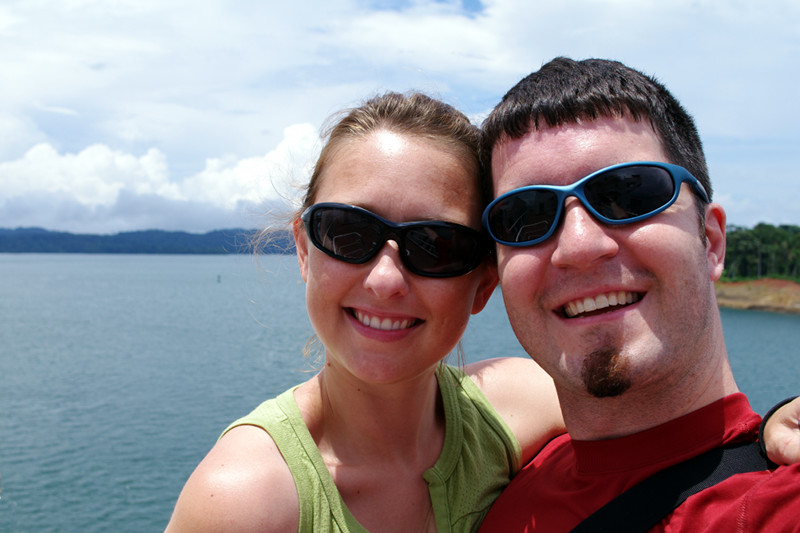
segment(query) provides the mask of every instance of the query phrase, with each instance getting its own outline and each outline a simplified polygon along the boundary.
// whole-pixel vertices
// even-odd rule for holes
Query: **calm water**
[[[237,256],[0,255],[0,532],[139,532],[163,530],[183,483],[228,423],[308,375],[300,352],[311,332],[303,304],[303,288],[293,256],[271,256],[258,260]],[[723,310],[726,339],[740,387],[750,396],[755,409],[763,413],[773,403],[797,392],[800,363],[800,316]],[[498,355],[524,355],[511,334],[498,293],[485,311],[473,319],[463,343],[469,360]]]

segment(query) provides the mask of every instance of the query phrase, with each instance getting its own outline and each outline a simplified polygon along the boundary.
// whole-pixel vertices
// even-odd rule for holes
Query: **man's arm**
[[[766,415],[762,429],[762,447],[767,453],[768,459],[777,464],[791,464],[800,462],[800,396],[793,399],[789,399],[777,405]]]

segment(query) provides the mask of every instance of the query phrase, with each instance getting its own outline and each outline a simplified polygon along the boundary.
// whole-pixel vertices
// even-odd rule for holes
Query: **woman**
[[[482,310],[497,284],[496,271],[479,230],[488,188],[479,186],[478,130],[456,109],[421,94],[389,94],[372,99],[345,116],[332,128],[312,176],[302,209],[294,221],[294,236],[312,324],[325,349],[325,364],[318,374],[253,415],[227,431],[187,481],[167,531],[385,531],[427,531],[472,530],[515,471],[563,427],[551,380],[531,361],[517,357],[466,365],[463,379],[457,369],[440,364],[462,337],[470,315]],[[264,419],[294,416],[303,417],[287,430],[298,445],[281,450],[263,427]],[[284,457],[301,454],[306,474],[291,472]],[[426,225],[382,227],[377,215],[392,224],[425,221]],[[384,242],[378,233],[399,230]]]
[[[495,359],[467,365],[461,370],[441,363],[463,335],[470,315],[481,311],[497,284],[495,268],[480,231],[480,215],[491,189],[479,182],[478,131],[465,116],[449,106],[421,94],[388,94],[374,98],[350,112],[331,128],[293,227],[310,320],[326,351],[323,369],[308,381],[267,402],[229,428],[191,476],[180,496],[167,531],[467,531],[474,530],[510,477],[550,439],[564,430],[552,382],[532,361],[520,358]]]

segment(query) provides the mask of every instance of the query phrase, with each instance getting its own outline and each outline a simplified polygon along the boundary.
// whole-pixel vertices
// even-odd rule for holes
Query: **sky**
[[[296,206],[320,145],[320,131],[329,115],[384,91],[422,90],[463,110],[477,125],[514,83],[554,57],[617,59],[662,81],[694,117],[704,143],[716,199],[726,208],[729,224],[751,227],[760,222],[799,225],[800,105],[795,95],[800,82],[800,2],[793,0],[357,0],[276,2],[269,0],[0,0],[0,228],[40,227],[52,230],[103,234],[148,229],[202,232],[223,228],[264,226]]]

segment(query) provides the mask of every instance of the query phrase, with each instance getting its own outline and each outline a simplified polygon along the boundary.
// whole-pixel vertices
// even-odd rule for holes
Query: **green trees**
[[[792,225],[775,225],[760,223],[751,229],[738,226],[727,226],[727,237],[726,266],[723,278],[730,280],[749,279],[765,277],[778,278],[786,278],[800,281],[800,226]]]

